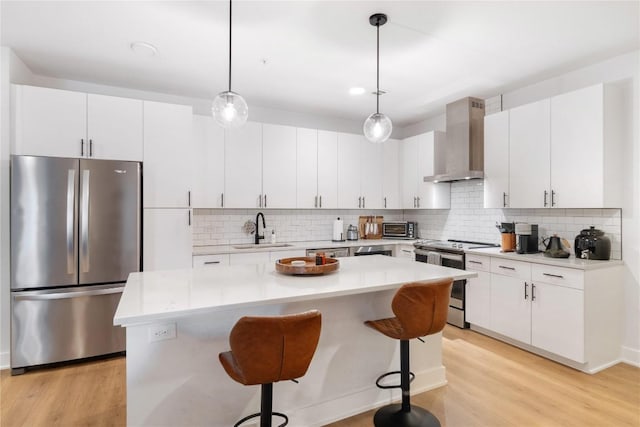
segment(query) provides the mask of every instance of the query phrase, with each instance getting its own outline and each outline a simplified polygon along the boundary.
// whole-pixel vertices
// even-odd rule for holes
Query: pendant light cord
[[[229,92],[231,92],[231,72],[232,50],[232,0],[230,0],[229,3],[229,78],[228,76],[229,82]]]
[[[376,26],[377,30],[377,80],[376,101],[376,112],[378,115],[379,111],[379,97],[380,93],[379,86],[379,32],[380,24],[379,22]]]

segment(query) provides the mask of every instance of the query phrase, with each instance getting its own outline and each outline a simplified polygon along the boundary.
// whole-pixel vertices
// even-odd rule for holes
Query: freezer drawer
[[[113,318],[125,284],[106,285],[78,287],[36,291],[11,292],[12,315],[11,332],[11,365],[12,369],[89,357],[125,351],[125,328],[113,326]]]

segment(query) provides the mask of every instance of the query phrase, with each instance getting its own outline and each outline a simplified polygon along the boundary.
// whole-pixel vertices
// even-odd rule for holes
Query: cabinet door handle
[[[551,192],[551,205],[552,207],[555,206],[555,192],[553,189]]]
[[[220,261],[205,261],[204,263],[205,265],[220,264]]]
[[[414,200],[413,207],[416,208],[417,206],[417,199],[414,195],[413,202]]]
[[[544,207],[547,207],[548,205],[547,199],[548,193],[545,189],[544,194],[544,204],[543,202]]]
[[[384,208],[387,208],[387,197],[384,197]]]
[[[405,249],[402,249],[402,252],[407,253],[412,253],[413,251]]]
[[[506,192],[503,192],[503,207],[507,207],[506,196],[507,198]]]
[[[535,299],[535,286],[532,282],[531,287],[531,301],[535,301],[536,297]]]
[[[318,206],[318,197],[316,194],[314,202],[314,207],[317,208]]]
[[[358,200],[358,208],[361,208],[362,198],[363,197],[359,197]]]
[[[89,157],[93,157],[93,144],[92,139],[89,139]]]
[[[319,207],[322,208],[322,197],[320,194],[319,199]]]
[[[515,271],[516,269],[512,267],[505,266],[499,265],[499,268],[504,269]]]
[[[224,208],[224,193],[221,193],[221,207]]]
[[[524,299],[527,300],[528,296],[528,292],[527,294],[528,288],[528,284],[529,283],[525,282],[524,291]]]
[[[188,190],[188,207],[191,207],[191,192],[192,191]]]
[[[264,206],[266,209],[267,205],[267,196],[265,193],[264,198]]]
[[[467,260],[468,263],[482,265],[483,263],[478,261],[472,260]]]
[[[189,210],[188,213],[188,225],[191,226],[191,210]]]
[[[81,157],[84,157],[84,143],[85,145],[84,139],[81,139]]]
[[[365,198],[363,195],[362,200],[362,208],[365,208]]]
[[[543,273],[544,276],[552,277],[556,278],[560,278],[562,279],[565,277],[561,275],[557,275],[548,273]]]
[[[262,194],[260,194],[259,197],[259,207],[262,207]]]
[[[417,207],[420,208],[420,198],[418,195],[417,200]]]

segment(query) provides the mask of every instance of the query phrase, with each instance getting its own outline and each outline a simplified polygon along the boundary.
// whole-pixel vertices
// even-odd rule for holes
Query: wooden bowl
[[[285,258],[277,260],[275,264],[276,270],[281,273],[291,275],[320,275],[338,270],[339,266],[339,260],[332,258],[326,258],[326,265],[315,265],[315,257],[293,257],[291,258]],[[290,264],[294,261],[304,261],[306,265],[301,265],[299,266]]]

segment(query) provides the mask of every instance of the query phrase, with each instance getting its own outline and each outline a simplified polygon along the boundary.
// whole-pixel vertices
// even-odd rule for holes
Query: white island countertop
[[[325,275],[313,276],[290,276],[276,272],[274,263],[246,265],[220,266],[208,268],[132,273],[129,277],[114,318],[114,324],[124,326],[154,322],[161,320],[206,313],[224,311],[263,305],[294,302],[388,290],[396,288],[405,283],[420,281],[430,281],[450,277],[456,280],[475,277],[475,272],[448,268],[399,258],[376,255],[374,256],[341,258],[339,271]]]

